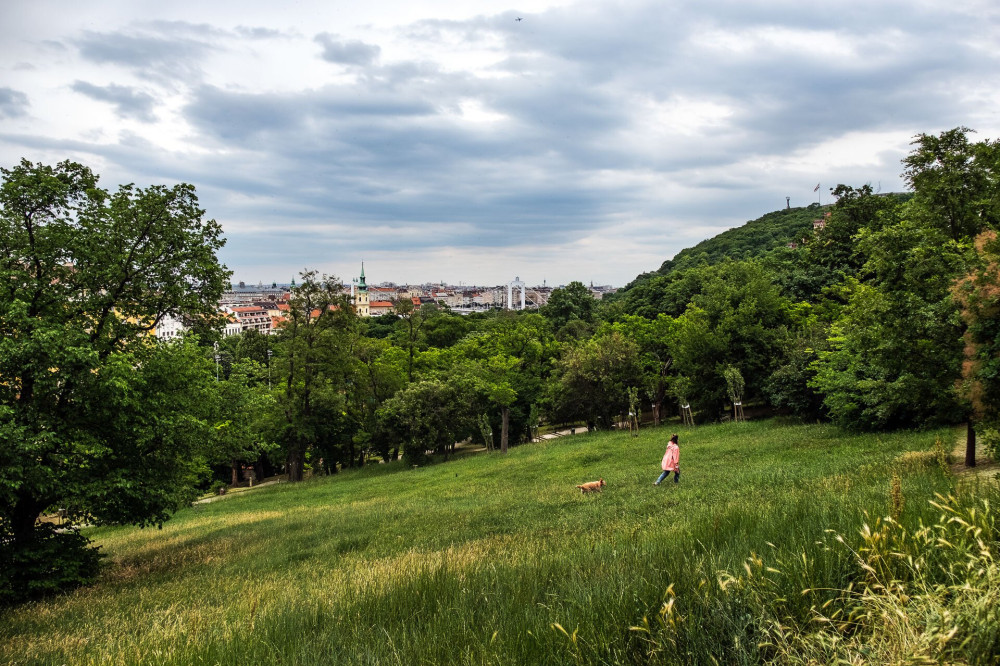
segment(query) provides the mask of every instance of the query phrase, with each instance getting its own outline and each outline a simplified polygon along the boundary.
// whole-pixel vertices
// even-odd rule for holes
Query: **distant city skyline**
[[[84,3],[7,2],[0,28],[0,167],[25,159],[49,163],[73,158],[100,173],[103,186],[188,182],[196,187],[207,216],[220,222],[229,240],[220,257],[244,282],[288,280],[306,267],[350,281],[363,259],[380,280],[412,284],[429,279],[503,284],[517,275],[530,283],[623,285],[689,246],[776,209],[830,200],[829,189],[840,183],[902,192],[901,164],[914,134],[967,126],[978,131],[977,139],[1000,138],[1000,8],[993,2],[835,0],[818,5],[793,1],[524,0],[516,6],[443,0],[386,0],[370,3],[240,1],[147,3],[119,0]]]
[[[515,280],[518,276],[514,276],[510,281],[491,283],[469,281],[449,282],[426,280],[406,283],[384,280],[374,282],[368,279],[367,283],[369,288],[384,288],[414,286],[437,286],[467,289],[504,287]],[[269,280],[258,280],[254,282],[243,280],[230,279],[231,286],[249,290],[256,288],[272,289],[281,288],[289,288],[293,285],[291,281]],[[541,287],[554,289],[566,286],[570,282],[555,284],[551,284],[544,280],[537,283],[525,282],[529,287],[536,288]],[[602,284],[580,281],[586,286],[594,288],[618,288],[625,285]],[[350,288],[352,283],[356,278],[345,279],[340,276],[334,276],[345,286]],[[299,276],[295,276],[297,285],[299,282]]]

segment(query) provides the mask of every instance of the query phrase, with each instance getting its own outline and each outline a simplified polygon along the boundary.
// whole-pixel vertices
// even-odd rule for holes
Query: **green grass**
[[[706,426],[680,431],[682,480],[652,487],[670,430],[648,428],[636,439],[623,432],[581,435],[516,447],[508,455],[482,454],[413,470],[394,463],[292,485],[270,486],[180,512],[161,529],[101,528],[87,532],[108,556],[109,566],[99,585],[0,615],[0,662],[34,664],[299,664],[544,663],[755,662],[767,657],[752,596],[718,596],[721,572],[740,571],[753,552],[780,560],[809,551],[809,570],[786,585],[834,589],[851,583],[851,553],[816,546],[828,530],[856,534],[866,515],[889,515],[892,474],[901,476],[905,510],[901,520],[914,523],[934,517],[927,499],[952,490],[953,482],[928,455],[902,455],[909,451],[930,451],[936,438],[953,441],[950,431],[853,436],[829,426],[785,426],[775,422]],[[684,630],[664,633],[664,601],[683,614]],[[791,617],[808,616],[812,598],[780,600]],[[602,476],[608,483],[602,494],[581,495],[573,486]]]

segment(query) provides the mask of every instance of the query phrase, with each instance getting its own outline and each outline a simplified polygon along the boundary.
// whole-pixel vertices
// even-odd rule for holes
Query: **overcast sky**
[[[516,6],[494,1],[410,0],[302,0],[297,2],[0,0],[0,165],[10,167],[23,157],[52,164],[69,157],[101,173],[103,185],[192,182],[208,215],[221,223],[229,240],[221,256],[237,280],[286,282],[306,267],[347,279],[357,276],[363,259],[369,281],[501,284],[518,276],[530,284],[560,285],[575,280],[620,286],[696,242],[786,205],[806,206],[839,182],[902,191],[900,162],[913,135],[965,125],[992,139],[1000,136],[1000,3],[953,0],[787,2],[632,0],[519,0]]]

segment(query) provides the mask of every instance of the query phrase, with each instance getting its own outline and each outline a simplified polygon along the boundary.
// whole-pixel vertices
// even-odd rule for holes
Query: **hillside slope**
[[[799,207],[775,211],[698,243],[677,253],[674,258],[664,261],[658,270],[641,274],[618,293],[626,292],[636,286],[658,275],[665,275],[704,263],[715,264],[727,258],[742,259],[761,256],[776,248],[786,246],[791,242],[799,240],[811,232],[814,220],[821,217],[831,207],[813,204],[807,207]]]
[[[760,256],[778,247],[783,247],[794,241],[798,241],[812,232],[814,221],[832,207],[814,204],[808,207],[785,209],[772,212],[736,228],[730,229],[679,252],[673,259],[664,262],[656,273],[663,274],[695,266],[703,262],[714,264],[726,258],[739,259]]]
[[[682,483],[652,487],[669,430],[647,428],[637,438],[614,432],[570,437],[418,469],[386,464],[298,484],[283,484],[182,511],[160,530],[105,528],[89,532],[109,556],[111,567],[98,586],[7,613],[0,624],[0,662],[49,664],[442,663],[469,664],[641,663],[648,661],[747,663],[767,660],[741,598],[722,598],[705,613],[695,604],[715,582],[720,570],[741,571],[751,553],[794,556],[805,548],[815,552],[815,595],[802,596],[801,581],[789,578],[785,612],[809,617],[809,606],[824,603],[824,590],[844,586],[852,553],[813,548],[828,528],[855,535],[865,513],[884,514],[892,474],[902,476],[909,525],[929,515],[924,497],[949,492],[949,480],[932,466],[897,463],[903,451],[927,449],[946,432],[851,435],[829,426],[793,426],[760,422],[681,429]],[[683,651],[655,656],[633,627],[657,618],[669,587],[687,610]],[[583,495],[573,486],[602,477],[608,482],[603,493]]]

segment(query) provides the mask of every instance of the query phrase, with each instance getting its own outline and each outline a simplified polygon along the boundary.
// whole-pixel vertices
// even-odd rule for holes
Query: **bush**
[[[427,464],[428,458],[424,445],[420,442],[408,442],[405,446],[403,452],[403,459],[408,465],[419,466]]]
[[[987,427],[977,433],[979,443],[982,447],[989,455],[992,460],[996,461],[1000,461],[1000,431],[993,427]]]
[[[90,542],[75,529],[57,529],[51,524],[41,524],[36,526],[33,537],[27,542],[16,543],[9,536],[0,540],[0,606],[8,606],[62,592],[93,583],[99,574],[101,557],[98,547],[90,547]]]

